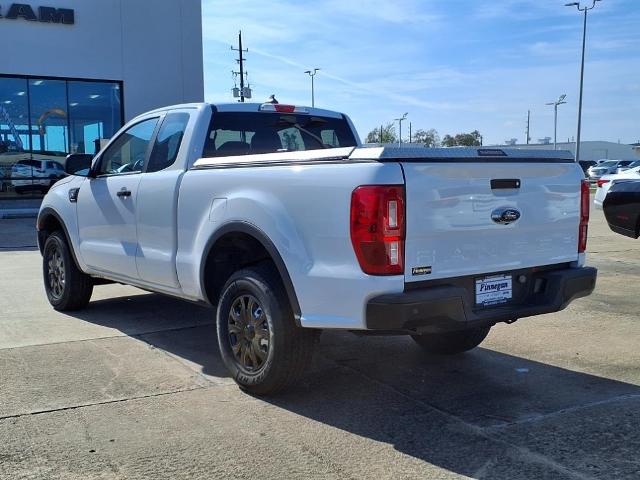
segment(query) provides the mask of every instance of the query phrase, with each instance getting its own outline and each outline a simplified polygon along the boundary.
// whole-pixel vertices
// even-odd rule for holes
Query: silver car
[[[599,179],[604,175],[608,175],[617,173],[618,168],[624,167],[628,167],[634,161],[628,160],[607,160],[590,167],[587,171],[587,176],[590,181],[595,182]]]
[[[640,167],[640,160],[636,160],[626,166],[622,166],[618,167],[617,172],[615,172],[619,174],[625,171],[629,170],[633,168]]]

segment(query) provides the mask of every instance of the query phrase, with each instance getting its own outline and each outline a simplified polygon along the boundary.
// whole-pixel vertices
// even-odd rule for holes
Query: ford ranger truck
[[[585,266],[590,191],[581,171],[568,152],[484,148],[362,147],[349,117],[337,112],[289,105],[287,104],[192,104],[160,108],[129,121],[96,156],[69,155],[65,167],[70,176],[56,183],[44,199],[37,220],[39,246],[43,256],[44,285],[49,302],[57,311],[86,308],[95,285],[116,282],[214,307],[219,347],[225,366],[241,388],[254,394],[274,394],[305,374],[320,332],[327,329],[410,335],[425,351],[451,355],[478,347],[495,324],[562,310],[574,299],[589,295],[595,287],[596,270]]]

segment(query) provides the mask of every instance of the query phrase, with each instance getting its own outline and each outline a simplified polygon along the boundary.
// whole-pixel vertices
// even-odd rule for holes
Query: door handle
[[[117,192],[117,196],[122,198],[125,197],[130,197],[132,192],[123,187],[120,191]]]
[[[521,186],[521,179],[491,179],[490,184],[492,190],[499,189],[519,189]]]

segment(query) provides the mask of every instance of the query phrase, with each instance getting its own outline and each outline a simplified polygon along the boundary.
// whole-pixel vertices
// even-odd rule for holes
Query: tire
[[[461,353],[471,350],[479,345],[487,336],[492,327],[477,327],[470,329],[445,333],[418,335],[412,335],[413,340],[425,350],[430,353],[449,355]]]
[[[218,341],[222,359],[229,372],[241,389],[253,395],[271,395],[281,391],[298,380],[306,371],[310,364],[315,346],[319,337],[318,331],[296,327],[292,310],[277,272],[271,265],[261,265],[238,271],[232,275],[223,287],[217,310],[216,318]]]
[[[43,252],[43,275],[45,290],[49,301],[55,310],[62,311],[78,310],[86,307],[90,300],[93,289],[93,284],[91,278],[79,270],[71,255],[69,246],[64,235],[61,231],[56,231],[47,237]]]

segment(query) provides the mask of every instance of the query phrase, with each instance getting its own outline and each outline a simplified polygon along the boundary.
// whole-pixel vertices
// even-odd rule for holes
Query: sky
[[[531,141],[553,136],[553,107],[544,105],[565,93],[567,103],[558,109],[558,141],[574,140],[576,132],[583,16],[573,7],[564,7],[568,0],[327,0],[301,1],[279,0],[202,0],[203,25],[205,100],[216,103],[232,102],[233,70],[238,70],[231,44],[237,46],[238,30],[242,30],[244,47],[248,48],[245,66],[255,102],[263,102],[273,93],[282,104],[311,105],[311,81],[305,70],[320,68],[315,80],[316,107],[340,111],[350,116],[363,139],[370,130],[408,113],[402,131],[406,139],[409,120],[413,130],[435,128],[441,136],[479,129],[486,144],[502,144],[512,137],[524,144],[527,114],[531,110]],[[588,16],[582,140],[602,140],[627,143],[640,141],[640,0],[601,0]]]

